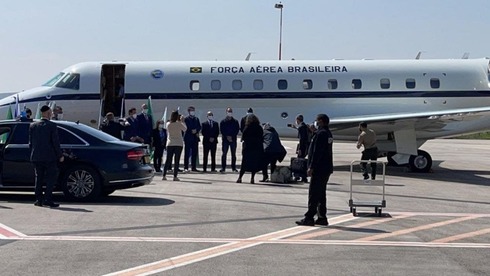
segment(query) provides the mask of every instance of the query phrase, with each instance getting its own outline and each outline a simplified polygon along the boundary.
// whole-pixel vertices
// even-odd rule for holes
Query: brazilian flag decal
[[[190,73],[202,73],[202,67],[190,67]]]

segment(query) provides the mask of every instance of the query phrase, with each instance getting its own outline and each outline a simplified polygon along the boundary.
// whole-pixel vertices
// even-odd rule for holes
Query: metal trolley
[[[385,192],[385,177],[386,163],[382,161],[360,160],[355,160],[351,162],[350,169],[350,197],[349,202],[350,212],[356,217],[356,207],[371,207],[375,209],[375,214],[381,216],[382,212],[382,208],[386,207]],[[377,187],[382,187],[381,200],[369,201],[353,201],[353,193],[361,193],[354,191],[354,186]],[[366,179],[367,180],[362,179],[362,174],[356,173],[354,171],[354,165],[359,165],[365,162],[368,166],[372,163],[382,164],[382,175],[378,175],[378,178],[376,180]],[[357,178],[361,175],[361,179]],[[379,176],[383,177],[379,180]]]

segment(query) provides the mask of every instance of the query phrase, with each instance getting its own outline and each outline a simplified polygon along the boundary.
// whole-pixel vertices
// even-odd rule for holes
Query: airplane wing
[[[477,108],[467,108],[447,110],[423,112],[405,113],[379,114],[363,116],[341,117],[331,119],[330,124],[330,129],[341,135],[351,135],[358,132],[358,123],[365,122],[369,124],[369,128],[375,129],[378,135],[387,134],[397,130],[409,128],[413,128],[417,131],[434,132],[441,132],[447,126],[452,123],[471,120],[478,119],[485,115],[490,116],[490,107],[481,107]],[[487,126],[490,128],[490,119]],[[443,135],[438,135],[442,137]]]

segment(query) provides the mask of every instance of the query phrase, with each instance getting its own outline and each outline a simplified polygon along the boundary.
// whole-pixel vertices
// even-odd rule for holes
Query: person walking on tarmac
[[[376,161],[378,156],[378,150],[376,144],[376,136],[375,132],[371,129],[367,129],[367,123],[362,121],[359,125],[359,131],[361,132],[358,138],[357,149],[360,149],[362,145],[365,148],[362,152],[361,160],[369,160]],[[367,168],[367,162],[361,162],[361,166],[363,171],[363,176],[365,180],[369,179],[369,176]],[[376,162],[371,162],[371,179],[375,180],[376,176],[377,164]]]
[[[308,153],[308,174],[311,178],[309,187],[308,204],[308,210],[305,214],[304,219],[295,222],[299,225],[314,226],[315,224],[328,226],[326,199],[326,187],[330,176],[333,172],[333,153],[332,149],[333,143],[333,138],[328,126],[329,124],[329,117],[325,114],[318,114],[315,122],[318,126],[318,129],[313,136]],[[316,221],[313,219],[316,214],[318,217]]]

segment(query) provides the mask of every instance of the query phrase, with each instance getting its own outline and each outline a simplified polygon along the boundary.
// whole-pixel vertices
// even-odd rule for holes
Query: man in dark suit
[[[303,225],[312,226],[316,224],[327,226],[328,222],[326,215],[326,186],[330,176],[333,172],[333,153],[332,149],[333,141],[332,135],[329,129],[329,117],[325,114],[318,114],[316,120],[316,124],[318,125],[318,129],[314,135],[310,144],[308,154],[308,169],[307,173],[311,178],[309,187],[308,210],[305,214],[305,218],[295,222],[299,225]],[[314,220],[314,215],[318,215],[318,220]]]
[[[200,140],[199,135],[200,130],[201,132],[201,124],[199,120],[195,115],[195,107],[189,105],[188,110],[188,116],[184,119],[187,129],[184,134],[184,171],[189,171],[189,157],[191,160],[191,171],[198,172],[197,167],[198,145]]]
[[[151,143],[151,134],[153,127],[153,121],[152,117],[148,112],[148,108],[146,104],[142,104],[142,110],[141,114],[137,115],[138,136],[143,139],[145,145],[146,144],[150,145]]]
[[[137,114],[136,108],[133,107],[129,109],[128,114],[130,115],[126,118],[124,125],[124,137],[123,135],[124,140],[139,143],[137,142],[142,143],[145,141],[140,137],[138,135],[138,131],[139,131],[137,119]]]
[[[36,200],[34,204],[36,206],[41,206],[58,207],[59,204],[52,202],[52,193],[58,177],[58,171],[57,162],[63,162],[64,160],[60,146],[56,123],[55,124],[49,121],[52,116],[52,112],[48,105],[44,105],[41,109],[42,117],[40,121],[31,123],[29,131],[29,145],[31,153],[30,160],[35,166],[35,173],[36,177],[35,182],[35,194]],[[46,190],[43,197],[43,193],[42,188],[44,183],[46,183]]]
[[[207,120],[202,123],[203,147],[203,171],[206,172],[207,168],[209,151],[211,154],[211,172],[216,172],[216,155],[217,145],[219,133],[219,126],[217,122],[213,120],[213,115],[212,111],[207,111]]]

